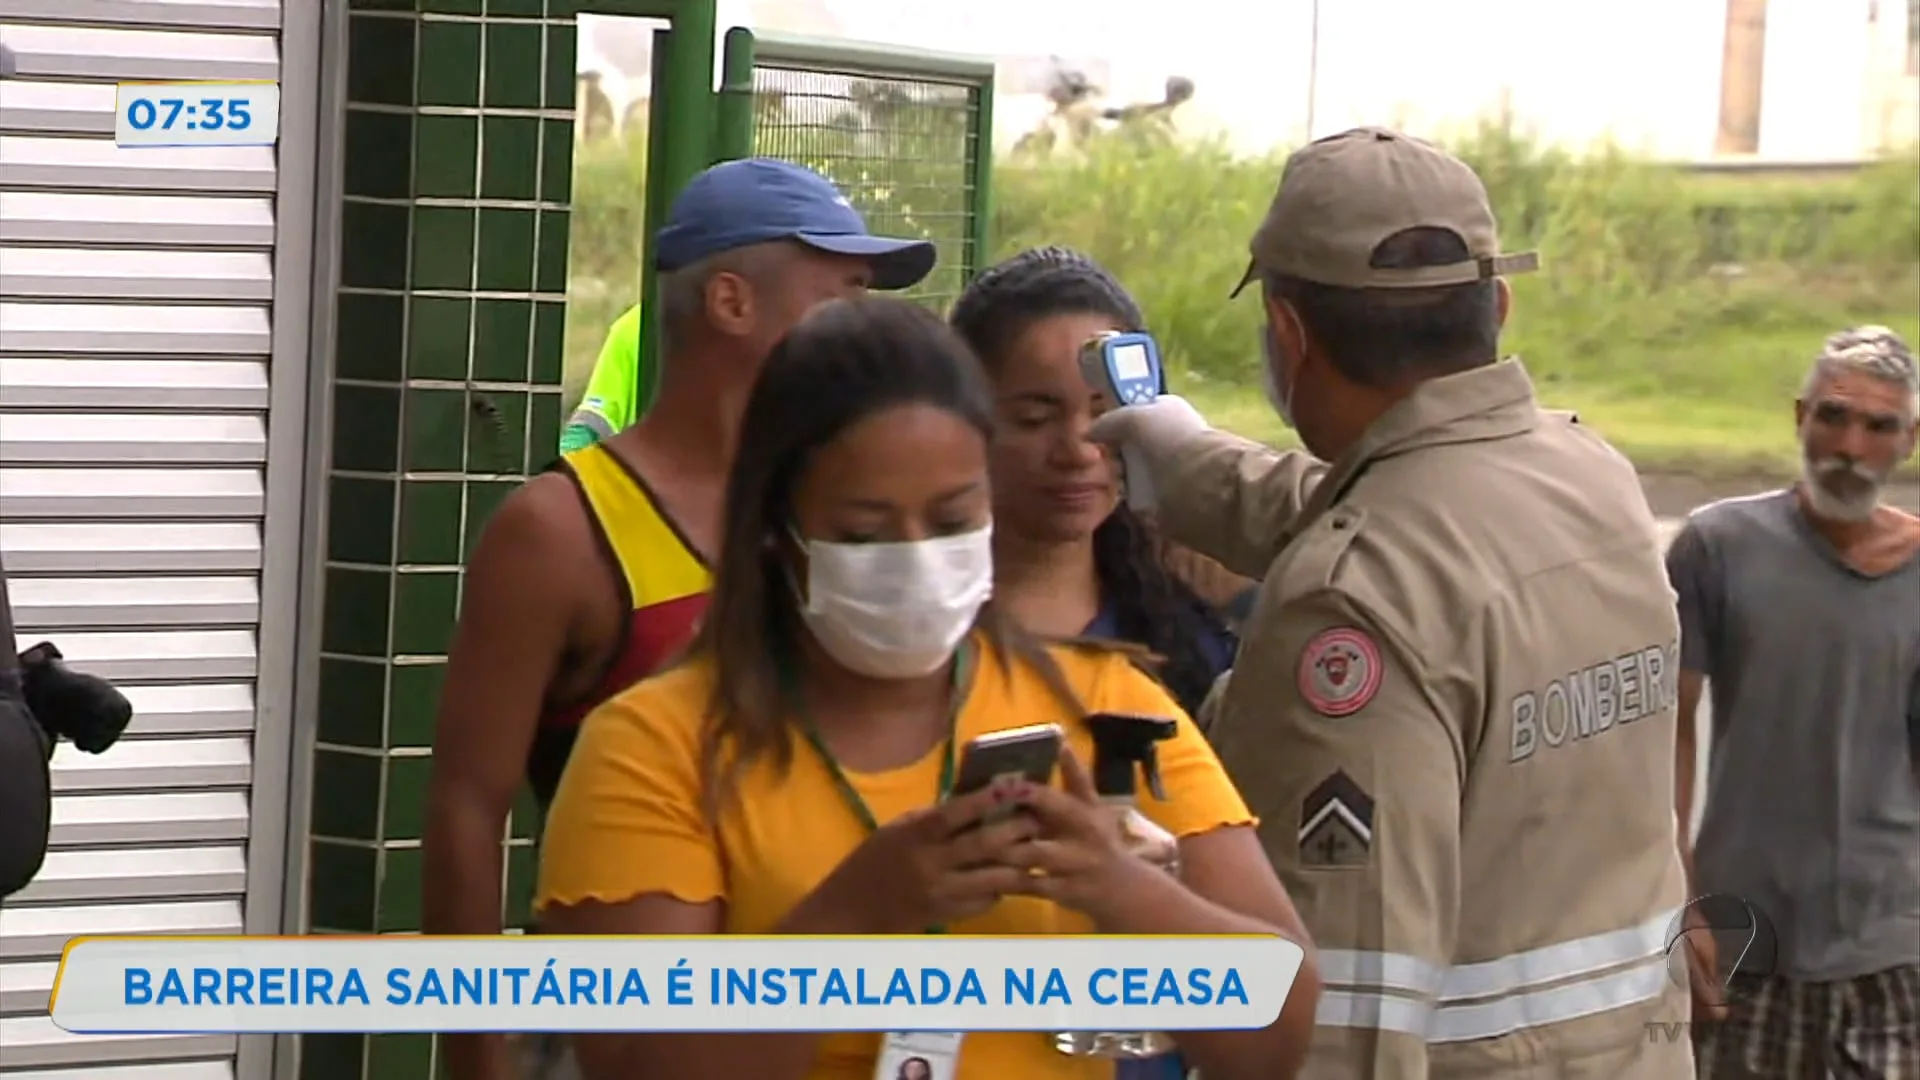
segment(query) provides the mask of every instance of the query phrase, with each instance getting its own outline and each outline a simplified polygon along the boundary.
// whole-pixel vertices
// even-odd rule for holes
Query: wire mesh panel
[[[938,263],[927,279],[905,294],[944,313],[978,265],[986,196],[980,185],[982,153],[990,153],[986,122],[990,81],[970,84],[902,73],[871,74],[827,69],[828,65],[765,57],[764,52],[754,61],[753,153],[804,164],[832,180],[858,208],[875,234],[929,239],[939,248]]]

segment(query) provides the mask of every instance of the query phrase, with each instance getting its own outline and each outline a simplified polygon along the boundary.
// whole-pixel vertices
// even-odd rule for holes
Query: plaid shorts
[[[1831,982],[1797,982],[1779,978],[1735,975],[1731,988],[1731,1012],[1723,1021],[1693,1027],[1699,1080],[1920,1080],[1920,966],[1905,966],[1848,980]]]

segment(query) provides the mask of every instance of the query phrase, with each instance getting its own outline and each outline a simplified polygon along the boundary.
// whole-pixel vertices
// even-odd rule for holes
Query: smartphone
[[[1002,776],[1020,776],[1036,784],[1048,784],[1057,765],[1064,739],[1063,729],[1057,724],[1040,724],[1011,729],[981,736],[966,744],[960,760],[952,795],[961,796],[982,790]]]

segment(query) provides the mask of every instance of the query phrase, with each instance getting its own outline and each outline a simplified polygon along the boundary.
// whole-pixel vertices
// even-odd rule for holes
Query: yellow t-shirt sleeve
[[[1090,707],[1096,711],[1140,714],[1175,718],[1179,726],[1176,736],[1159,744],[1157,758],[1165,801],[1155,799],[1142,783],[1138,805],[1143,814],[1178,837],[1193,836],[1226,826],[1254,826],[1257,822],[1196,724],[1159,683],[1123,656],[1109,657]]]
[[[722,860],[702,799],[703,784],[697,703],[670,700],[669,688],[695,689],[696,680],[673,680],[673,685],[645,684],[598,707],[584,721],[547,819],[540,855],[536,910],[591,901],[614,904],[652,893],[664,893],[689,904],[726,897]]]

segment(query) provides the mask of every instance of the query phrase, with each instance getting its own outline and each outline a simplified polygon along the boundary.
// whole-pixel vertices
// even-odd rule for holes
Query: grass
[[[1795,461],[1790,402],[1824,335],[1844,326],[1879,322],[1920,341],[1920,157],[1894,160],[1848,175],[1810,177],[1698,175],[1644,161],[1601,147],[1578,156],[1537,142],[1505,125],[1487,122],[1448,141],[1485,178],[1510,248],[1540,250],[1543,272],[1518,278],[1506,346],[1525,360],[1548,406],[1574,409],[1644,468],[1726,474],[1781,473]],[[1112,137],[1069,159],[1040,164],[1002,163],[995,176],[993,234],[999,256],[1037,244],[1066,244],[1100,258],[1137,296],[1173,367],[1176,383],[1215,423],[1250,437],[1283,444],[1291,439],[1258,392],[1256,332],[1261,304],[1250,296],[1229,303],[1226,295],[1244,267],[1247,237],[1264,212],[1279,173],[1279,155],[1247,159],[1212,143],[1164,147]],[[577,393],[606,327],[634,294],[643,164],[629,151],[588,147],[576,164],[568,357],[568,387]],[[930,207],[889,206],[878,193],[864,209],[876,227],[900,229]],[[901,190],[946,190],[934,177],[890,177]]]
[[[1714,376],[1720,393],[1681,397],[1662,393],[1656,381],[1646,380],[1646,364],[1638,375],[1569,386],[1535,376],[1544,405],[1574,411],[1645,470],[1712,476],[1791,476],[1797,467],[1798,450],[1793,431],[1792,402],[1813,351],[1832,324],[1810,323],[1802,327],[1757,332],[1721,326],[1684,342],[1663,358],[1664,364]],[[1299,445],[1256,387],[1213,381],[1196,384],[1187,394],[1214,425],[1282,448]],[[1920,318],[1909,312],[1861,320],[1889,324],[1910,341],[1920,340]]]

